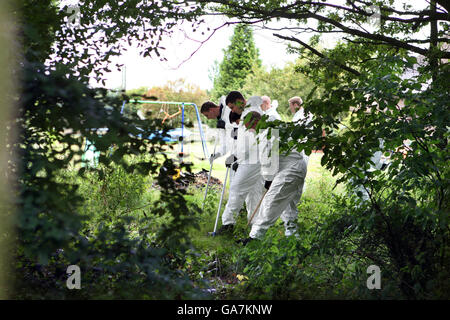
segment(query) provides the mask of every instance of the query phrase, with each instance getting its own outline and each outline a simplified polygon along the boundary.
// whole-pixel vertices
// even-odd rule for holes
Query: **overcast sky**
[[[212,83],[209,76],[215,60],[220,62],[223,57],[223,51],[230,43],[230,39],[233,33],[233,26],[228,26],[218,30],[190,59],[189,57],[200,44],[185,38],[183,32],[179,32],[172,38],[166,40],[164,45],[167,49],[166,55],[168,62],[161,62],[158,58],[142,57],[136,47],[131,47],[117,60],[126,65],[126,84],[127,90],[144,86],[148,87],[162,85],[168,81],[183,78],[188,82],[199,86],[203,89],[212,89]],[[295,60],[295,55],[286,53],[286,44],[272,36],[272,31],[254,30],[255,43],[260,53],[260,57],[264,65],[268,67],[282,67],[289,61]],[[111,88],[121,87],[122,75],[120,71],[114,71],[107,75],[106,87]]]

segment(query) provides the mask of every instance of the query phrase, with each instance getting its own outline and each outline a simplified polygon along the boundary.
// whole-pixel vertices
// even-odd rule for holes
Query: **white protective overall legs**
[[[244,203],[246,203],[248,219],[258,204],[262,196],[264,190],[263,181],[260,171],[260,165],[259,164],[240,164],[234,175],[233,179],[230,184],[229,193],[229,198],[223,213],[222,216],[222,225],[236,224],[236,218]],[[258,214],[254,215],[256,219]]]
[[[289,236],[296,233],[296,223],[298,215],[297,206],[300,199],[307,171],[307,163],[301,153],[293,152],[287,156],[279,156],[279,171],[275,176],[270,187],[263,200],[258,217],[252,226],[250,234],[250,238],[262,238],[266,232],[268,228],[274,224],[280,216],[284,223],[285,227],[285,235]]]

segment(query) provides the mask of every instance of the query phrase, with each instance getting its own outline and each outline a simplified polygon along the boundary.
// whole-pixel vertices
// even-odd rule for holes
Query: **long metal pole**
[[[180,157],[183,162],[184,156],[184,151],[183,147],[184,141],[184,111],[185,111],[184,107],[184,103],[182,103],[182,114],[181,131],[181,139],[180,137],[181,143],[181,148]]]
[[[231,167],[227,167],[226,174],[222,191],[220,200],[219,205],[215,222],[214,230],[212,234],[214,237],[216,234],[217,226],[220,213],[223,199],[225,190],[226,188],[227,181],[228,175],[230,168]]]
[[[207,184],[205,191],[202,207],[202,212],[204,209],[204,207],[206,199],[209,186],[212,173],[213,163],[214,160],[213,159],[210,163],[210,168],[208,177]],[[214,146],[213,156],[215,154],[216,150],[217,143],[219,134],[220,131],[218,131],[217,134]],[[220,129],[216,129],[218,130]]]

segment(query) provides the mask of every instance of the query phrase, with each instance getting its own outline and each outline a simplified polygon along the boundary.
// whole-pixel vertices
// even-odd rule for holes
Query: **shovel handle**
[[[247,224],[247,226],[250,225],[251,222],[254,216],[258,210],[265,196],[269,189],[266,189],[266,190],[263,195],[257,206],[251,216]]]
[[[204,207],[207,195],[210,182],[210,180],[212,172],[213,165],[213,161],[211,161],[210,166],[209,174],[208,176],[207,185],[205,191],[204,197],[202,205],[202,212],[204,209]],[[217,133],[214,146],[214,150],[213,154],[215,154],[216,150],[217,143],[219,135],[219,132],[217,132]]]

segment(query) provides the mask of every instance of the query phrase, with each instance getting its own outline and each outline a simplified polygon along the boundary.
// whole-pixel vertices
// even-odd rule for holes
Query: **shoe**
[[[245,246],[251,241],[256,240],[255,238],[247,237],[249,238],[240,239],[237,241],[235,242],[238,244],[243,244],[241,245]]]
[[[234,229],[234,224],[229,224],[227,225],[222,225],[216,233],[218,235],[232,234]]]
[[[296,239],[299,240],[300,240],[300,237],[296,229],[289,229],[285,230],[285,235],[286,237],[295,236]]]

